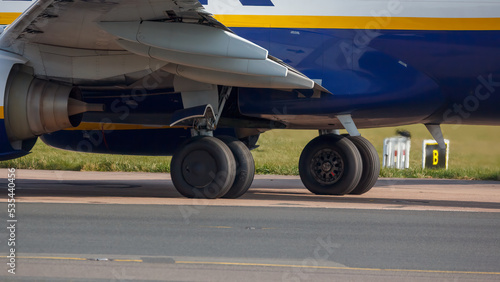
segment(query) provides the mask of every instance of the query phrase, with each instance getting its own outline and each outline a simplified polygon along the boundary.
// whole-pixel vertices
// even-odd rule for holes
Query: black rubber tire
[[[255,173],[255,165],[253,157],[250,151],[246,145],[242,142],[235,138],[230,136],[221,136],[217,137],[224,142],[229,148],[233,154],[236,162],[236,175],[235,180],[233,184],[229,190],[222,198],[236,199],[240,197],[246,193],[250,187],[254,179]]]
[[[304,149],[300,157],[299,164],[299,171],[301,180],[307,189],[313,193],[320,195],[344,195],[350,193],[357,185],[361,179],[362,171],[362,161],[361,156],[357,148],[349,139],[339,135],[330,134],[320,136],[312,140]],[[327,158],[333,158],[334,165],[331,161],[325,161],[321,162],[320,158],[324,159]],[[327,179],[325,177],[331,174],[333,179]],[[321,178],[323,173],[325,174],[322,181]],[[338,166],[337,171],[333,168]]]
[[[363,169],[360,182],[358,184],[349,194],[357,195],[361,195],[367,192],[374,186],[377,181],[379,177],[380,171],[380,161],[379,156],[375,148],[370,141],[361,136],[351,137],[349,135],[348,139],[356,146],[359,151],[361,155],[363,165]]]
[[[184,196],[190,198],[205,198],[212,199],[219,198],[226,194],[231,187],[235,179],[236,171],[236,162],[232,153],[226,144],[217,138],[211,137],[201,137],[191,142],[187,142],[173,155],[171,163],[171,177],[174,185],[178,192]]]

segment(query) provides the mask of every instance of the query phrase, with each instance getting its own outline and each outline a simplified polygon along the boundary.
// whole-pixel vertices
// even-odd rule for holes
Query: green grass
[[[20,169],[62,170],[81,171],[114,171],[137,172],[170,172],[170,157],[127,156],[121,155],[91,154],[67,151],[53,148],[46,145],[39,140],[32,151],[33,153],[18,159],[8,161],[0,162],[0,168],[14,167]]]
[[[449,170],[425,170],[421,168],[422,140],[433,139],[422,124],[402,127],[361,130],[362,134],[374,144],[381,157],[384,138],[394,136],[396,129],[404,129],[412,132],[412,144],[409,170],[385,169],[381,171],[381,177],[437,178],[470,179],[500,180],[500,128],[484,126],[443,126],[443,131],[446,138],[450,140],[450,151]],[[153,157],[133,156],[90,154],[64,151],[52,148],[39,141],[35,146],[32,154],[16,160],[0,162],[0,168],[12,167],[28,169],[61,170],[87,171],[170,172],[170,157]],[[298,161],[301,151],[306,144],[317,135],[317,131],[275,130],[262,135],[258,143],[260,147],[253,151],[256,164],[256,170],[258,174],[298,175]]]

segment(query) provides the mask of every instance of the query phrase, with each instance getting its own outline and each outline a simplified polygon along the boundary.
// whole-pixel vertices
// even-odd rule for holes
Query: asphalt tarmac
[[[415,179],[380,179],[373,190],[363,196],[317,196],[308,192],[297,177],[258,176],[249,192],[239,200],[221,199],[213,200],[185,199],[176,192],[167,174],[36,171],[16,171],[15,222],[9,217],[7,201],[0,204],[6,228],[15,223],[16,229],[0,228],[0,250],[4,257],[4,271],[0,270],[0,280],[45,281],[138,281],[142,280],[173,281],[429,281],[496,281],[500,279],[500,182]],[[9,240],[15,233],[15,275],[8,272],[10,251]],[[7,200],[7,170],[0,170],[4,195]]]

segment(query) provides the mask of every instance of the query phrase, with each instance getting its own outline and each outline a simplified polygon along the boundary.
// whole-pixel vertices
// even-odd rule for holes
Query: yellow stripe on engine
[[[3,12],[1,13],[0,14],[0,25],[9,25],[17,19],[21,14],[21,13]]]
[[[4,107],[2,106],[0,106],[0,119],[4,119]]]
[[[500,18],[427,18],[405,17],[398,17],[384,18],[356,16],[294,16],[246,15],[215,15],[215,18],[228,27],[280,28],[288,28],[305,29],[309,28],[320,29],[365,29],[376,30],[380,29],[389,30],[500,30]]]

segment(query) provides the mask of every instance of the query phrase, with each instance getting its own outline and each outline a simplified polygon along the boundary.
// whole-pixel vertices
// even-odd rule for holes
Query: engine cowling
[[[82,102],[82,96],[79,88],[64,84],[36,78],[33,74],[32,69],[25,65],[26,61],[20,56],[0,51],[0,160],[16,158],[28,154],[36,140],[37,136],[47,133],[78,126],[82,119],[83,113],[89,111],[103,111],[103,105],[93,105]]]

